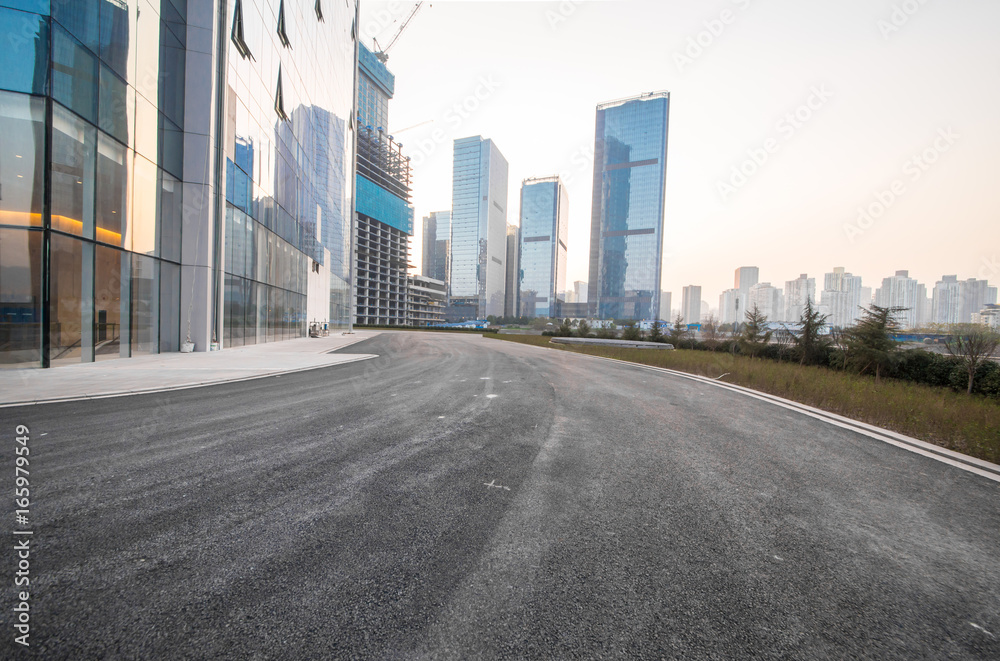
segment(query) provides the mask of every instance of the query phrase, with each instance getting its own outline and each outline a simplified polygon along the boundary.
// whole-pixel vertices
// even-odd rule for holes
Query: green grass
[[[714,378],[729,372],[723,381],[771,394],[911,436],[930,443],[995,463],[1000,463],[1000,402],[947,389],[893,380],[883,380],[877,386],[872,377],[837,371],[823,367],[807,366],[705,351],[632,349],[592,346],[574,346],[550,344],[550,337],[515,335],[487,335],[497,339],[611,358],[671,369]]]

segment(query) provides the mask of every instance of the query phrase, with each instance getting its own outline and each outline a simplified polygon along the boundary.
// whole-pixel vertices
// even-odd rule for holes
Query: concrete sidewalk
[[[378,335],[380,331],[360,331],[347,335],[335,330],[326,338],[305,338],[226,349],[214,352],[170,353],[67,365],[46,369],[37,368],[0,370],[0,407],[117,396],[187,388],[263,377],[312,369],[373,358],[374,354],[328,353]]]

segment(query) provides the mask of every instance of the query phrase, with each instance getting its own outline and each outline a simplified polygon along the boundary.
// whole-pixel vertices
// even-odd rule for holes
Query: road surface
[[[15,424],[30,427],[32,497],[31,650],[38,658],[289,658],[976,658],[1000,659],[1000,484],[759,400],[693,381],[562,352],[467,335],[388,332],[345,351],[378,354],[378,359],[253,381],[157,394],[5,409],[4,485],[12,486]],[[8,549],[1,657],[22,656],[12,634],[14,551]]]

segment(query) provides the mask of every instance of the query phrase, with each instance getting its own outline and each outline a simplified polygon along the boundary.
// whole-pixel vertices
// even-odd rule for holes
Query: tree
[[[613,323],[606,320],[598,330],[597,337],[601,339],[613,339],[617,337],[617,333],[613,327]]]
[[[667,337],[669,341],[675,348],[679,348],[680,343],[684,338],[688,331],[686,326],[683,321],[683,318],[679,313],[675,319],[673,326],[669,329]]]
[[[825,324],[828,316],[822,314],[812,306],[811,298],[807,298],[807,303],[800,317],[800,331],[794,338],[796,353],[802,365],[819,363],[826,355],[826,350],[829,343],[828,339],[819,333]]]
[[[720,326],[714,314],[710,314],[701,326],[701,331],[703,340],[710,350],[714,352],[720,344],[721,338]]]
[[[848,356],[847,363],[853,365],[860,373],[873,372],[877,384],[883,373],[889,370],[898,358],[898,348],[891,335],[900,329],[900,325],[895,316],[908,308],[897,307],[881,307],[873,304],[869,309],[862,309],[862,317],[857,324],[844,333]]]
[[[560,337],[568,337],[572,335],[571,323],[569,318],[565,318],[560,325],[558,330]]]
[[[752,359],[767,345],[773,332],[767,329],[767,318],[756,305],[745,313],[745,322],[739,340],[741,352],[748,355]]]
[[[622,334],[622,339],[633,341],[641,340],[642,336],[640,331],[637,327],[635,323],[630,321],[626,324]]]
[[[659,320],[653,319],[652,326],[647,338],[650,342],[664,342],[664,338],[661,328],[660,330]]]
[[[578,322],[577,331],[579,337],[584,338],[588,337],[590,333],[591,328],[587,321],[582,319]]]
[[[978,368],[992,357],[1000,343],[1000,335],[985,325],[973,324],[963,324],[955,328],[952,335],[945,341],[945,345],[949,353],[960,360],[968,375],[967,393],[971,394],[973,390],[975,375]]]
[[[786,353],[795,345],[796,337],[787,327],[783,326],[781,328],[774,331],[772,337],[774,345],[777,347],[778,359],[780,361],[785,359]]]

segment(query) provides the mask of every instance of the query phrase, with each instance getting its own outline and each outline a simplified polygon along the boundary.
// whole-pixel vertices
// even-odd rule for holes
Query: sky
[[[662,289],[673,293],[673,308],[679,307],[682,287],[695,284],[713,309],[739,266],[759,266],[761,279],[779,287],[803,273],[816,278],[819,293],[825,273],[841,265],[873,288],[902,268],[930,288],[944,273],[1000,281],[1000,43],[1000,3],[995,0],[713,0],[565,0],[561,2],[439,0],[425,2],[389,52],[388,66],[396,78],[395,95],[389,106],[389,128],[414,163],[415,232],[411,263],[421,264],[421,217],[451,207],[452,140],[474,134],[492,139],[509,162],[508,222],[516,225],[522,179],[560,173],[570,196],[567,284],[588,278],[595,107],[602,102],[665,89],[671,93],[669,125]],[[361,1],[360,37],[368,45],[387,45],[416,3]]]

